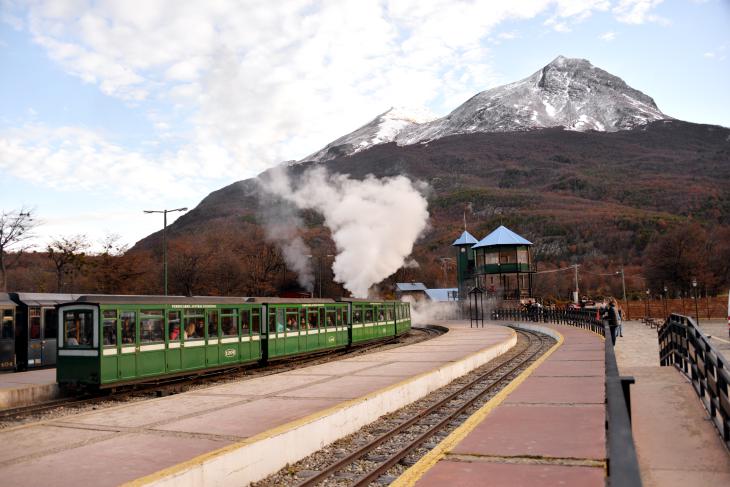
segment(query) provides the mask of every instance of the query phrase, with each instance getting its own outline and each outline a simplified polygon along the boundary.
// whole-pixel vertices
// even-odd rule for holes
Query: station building
[[[491,299],[518,300],[532,298],[533,278],[535,270],[530,252],[531,242],[502,225],[479,241],[466,230],[452,244],[457,250],[457,275],[459,300],[466,301],[470,292],[476,291]]]

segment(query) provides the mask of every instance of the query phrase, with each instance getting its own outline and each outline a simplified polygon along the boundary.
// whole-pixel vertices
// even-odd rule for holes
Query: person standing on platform
[[[615,299],[612,298],[609,303],[609,305],[606,316],[608,320],[609,327],[611,334],[612,344],[615,345],[616,339],[617,330],[619,325],[619,315]]]

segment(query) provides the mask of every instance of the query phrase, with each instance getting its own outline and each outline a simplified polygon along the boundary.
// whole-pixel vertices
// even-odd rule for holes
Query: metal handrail
[[[604,340],[605,348],[606,431],[607,445],[607,464],[608,476],[606,480],[606,486],[641,487],[642,483],[631,426],[631,412],[629,386],[634,383],[634,378],[629,376],[620,376],[613,347],[611,340]],[[492,319],[541,322],[563,324],[589,330],[604,337],[611,335],[608,325],[603,323],[597,311],[587,310],[553,309],[539,308],[522,309],[508,308],[492,310]]]
[[[672,313],[658,330],[660,366],[674,365],[690,380],[726,446],[730,449],[730,362],[708,340],[693,318]]]

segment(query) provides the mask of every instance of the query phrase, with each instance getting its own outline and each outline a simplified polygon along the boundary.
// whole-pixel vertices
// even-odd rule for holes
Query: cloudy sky
[[[161,217],[142,214],[143,209],[193,207],[212,190],[251,176],[284,160],[300,159],[394,106],[424,108],[436,115],[444,115],[477,92],[531,75],[558,55],[585,58],[653,97],[662,111],[679,119],[730,126],[730,2],[726,0],[529,0],[519,1],[393,0],[273,1],[183,0],[0,0],[0,211],[30,206],[44,223],[38,230],[38,246],[51,237],[83,233],[96,242],[113,232],[130,244],[161,227]]]

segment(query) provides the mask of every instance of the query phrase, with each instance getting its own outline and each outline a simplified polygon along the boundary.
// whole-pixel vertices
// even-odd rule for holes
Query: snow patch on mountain
[[[379,115],[373,120],[354,131],[335,140],[319,151],[306,157],[301,161],[325,161],[343,155],[351,155],[375,145],[392,142],[398,134],[408,127],[425,123],[435,119],[434,115],[423,108],[393,107],[387,111]]]
[[[334,141],[321,150],[303,159],[302,161],[324,161],[340,156],[352,155],[375,145],[394,141],[400,145],[407,145],[435,140],[447,136],[473,133],[522,131],[561,126],[568,130],[583,131],[592,130],[610,132],[629,129],[655,121],[672,119],[660,111],[652,98],[626,84],[622,79],[592,65],[589,61],[558,56],[555,60],[525,79],[478,93],[444,117],[434,119],[430,114],[392,108],[357,130]]]

